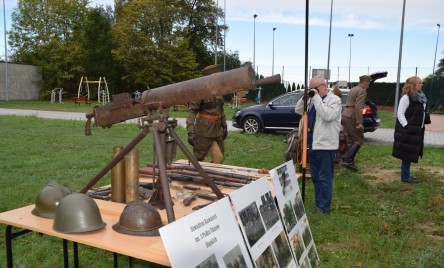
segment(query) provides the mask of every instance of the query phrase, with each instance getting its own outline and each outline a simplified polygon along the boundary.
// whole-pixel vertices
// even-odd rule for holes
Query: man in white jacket
[[[341,114],[342,110],[341,103],[341,99],[328,90],[325,80],[322,76],[316,76],[310,80],[309,87],[309,95],[312,95],[307,103],[308,120],[302,124],[307,124],[308,128],[307,142],[308,150],[308,157],[310,165],[310,173],[314,185],[315,195],[315,206],[320,213],[330,213],[333,188],[334,161],[339,145],[339,134],[341,123]],[[295,112],[302,115],[304,111],[304,98],[301,98],[296,105]]]

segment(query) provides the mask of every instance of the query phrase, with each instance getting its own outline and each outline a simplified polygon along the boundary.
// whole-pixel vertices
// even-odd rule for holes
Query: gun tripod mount
[[[175,218],[167,174],[167,165],[171,164],[175,155],[175,145],[179,147],[202,177],[207,185],[208,185],[220,200],[224,195],[220,190],[199,163],[174,130],[177,125],[177,119],[169,120],[168,108],[162,109],[162,113],[155,113],[151,111],[145,116],[139,119],[139,123],[140,133],[99,172],[80,192],[85,193],[90,189],[108,172],[128,154],[131,150],[135,148],[137,144],[145,138],[149,132],[149,127],[152,127],[153,138],[155,154],[154,156],[159,170],[159,178],[153,177],[154,193],[148,202],[160,208],[166,208],[168,223],[175,221]]]

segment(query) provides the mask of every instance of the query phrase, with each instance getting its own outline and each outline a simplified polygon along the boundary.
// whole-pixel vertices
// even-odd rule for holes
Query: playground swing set
[[[88,105],[91,103],[90,96],[90,85],[93,84],[93,85],[97,84],[97,99],[98,103],[102,103],[102,106],[111,101],[110,100],[108,86],[105,77],[100,77],[99,80],[95,81],[90,81],[85,77],[81,77],[81,79],[79,85],[77,97],[73,97],[75,104],[79,104],[84,103]]]

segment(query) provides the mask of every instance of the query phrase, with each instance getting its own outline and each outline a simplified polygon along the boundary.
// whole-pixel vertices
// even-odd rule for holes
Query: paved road
[[[13,109],[8,109],[0,108],[0,115],[36,116],[40,118],[51,119],[79,120],[86,121],[85,113],[66,112],[50,111],[27,110]],[[432,124],[427,126],[425,136],[424,142],[426,146],[444,146],[444,115],[440,115],[432,114],[431,121],[432,119]],[[380,128],[374,132],[365,134],[365,139],[368,144],[392,144],[394,129],[388,129]],[[239,129],[232,127],[231,121],[227,122],[229,131],[239,131]],[[179,125],[185,127],[185,118],[177,118]],[[138,122],[134,119],[126,122]]]

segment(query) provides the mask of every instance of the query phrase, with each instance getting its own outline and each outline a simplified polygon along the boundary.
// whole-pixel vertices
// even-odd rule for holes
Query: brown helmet
[[[113,225],[112,228],[116,231],[120,233],[137,236],[160,236],[158,229],[163,226],[160,214],[153,206],[140,200],[136,200],[127,204],[124,209],[119,219],[119,222]]]
[[[98,206],[92,198],[82,193],[73,193],[63,198],[56,208],[55,217],[53,224],[53,230],[62,233],[77,233],[93,231],[105,227],[106,223],[102,219]]]
[[[72,192],[66,188],[55,182],[49,182],[40,192],[36,198],[35,207],[31,212],[34,215],[41,217],[53,219],[55,214],[55,210],[60,201],[66,196]]]

